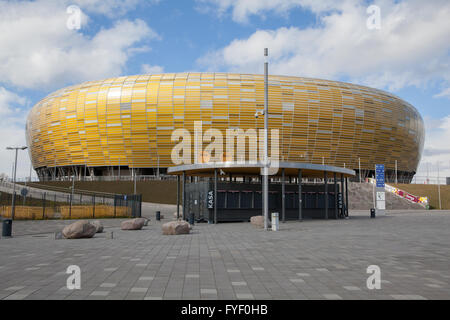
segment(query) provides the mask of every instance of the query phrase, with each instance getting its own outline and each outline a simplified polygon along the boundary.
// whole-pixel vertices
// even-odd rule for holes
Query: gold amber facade
[[[183,127],[193,133],[195,121],[203,121],[203,132],[210,128],[220,129],[225,133],[226,128],[255,129],[264,127],[263,117],[255,118],[255,111],[264,108],[264,75],[221,73],[182,73],[178,74],[143,75],[114,78],[67,87],[48,96],[33,107],[28,116],[26,132],[34,169],[77,166],[100,167],[127,166],[133,168],[172,167],[171,152],[175,143],[171,141],[172,130]],[[386,92],[362,86],[339,82],[306,78],[282,76],[269,76],[269,127],[280,131],[280,154],[283,161],[315,163],[358,169],[359,161],[362,169],[373,170],[375,164],[385,164],[387,169],[393,170],[397,159],[399,171],[411,173],[415,172],[421,157],[424,140],[424,125],[421,116],[413,106],[393,95]]]

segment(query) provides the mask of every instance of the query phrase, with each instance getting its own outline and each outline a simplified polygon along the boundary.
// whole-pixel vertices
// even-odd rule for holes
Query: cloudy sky
[[[450,36],[450,0],[373,0],[182,0],[64,0],[0,1],[0,171],[10,175],[13,161],[13,153],[5,150],[6,145],[25,145],[24,126],[27,113],[34,104],[54,90],[84,81],[102,79],[106,77],[144,73],[202,71],[263,73],[263,47],[270,47],[270,73],[314,77],[345,81],[374,87],[389,91],[414,105],[424,117],[427,129],[425,150],[418,176],[437,175],[437,164],[440,163],[441,176],[450,176]],[[81,29],[67,28],[72,16],[67,7],[75,5],[81,9]],[[22,177],[28,175],[30,164],[26,151],[19,156],[18,175]],[[372,4],[380,8],[380,29],[368,28],[367,22],[373,22],[372,13],[367,11]]]

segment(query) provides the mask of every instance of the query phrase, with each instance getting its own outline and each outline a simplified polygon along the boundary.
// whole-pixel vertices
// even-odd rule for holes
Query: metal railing
[[[81,190],[70,190],[62,188],[41,189],[28,185],[29,186],[16,185],[16,190],[14,210],[14,215],[12,206],[13,190],[13,184],[7,181],[0,181],[0,216],[4,218],[44,220],[42,219],[78,219],[128,217],[140,217],[141,213],[142,195],[126,195],[94,192]]]
[[[97,181],[101,182],[116,181],[134,181],[133,177],[129,175],[122,176],[79,176],[75,176],[75,181]],[[136,181],[151,181],[172,180],[170,181],[176,180],[176,176],[168,175],[162,175],[158,176],[152,175],[136,175]],[[57,176],[54,180],[52,177],[42,178],[41,179],[33,177],[31,180],[31,182],[40,182],[63,181],[72,181],[73,177],[71,176],[59,177]],[[30,182],[30,180],[30,178],[17,178],[15,182],[21,182],[26,183]],[[13,181],[9,178],[5,178],[6,181]]]

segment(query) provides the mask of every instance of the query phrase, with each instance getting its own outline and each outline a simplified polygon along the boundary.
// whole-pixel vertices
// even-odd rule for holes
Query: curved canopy
[[[228,162],[212,162],[210,163],[205,163],[182,165],[168,168],[167,174],[178,175],[184,174],[191,176],[210,176],[214,175],[214,170],[219,169],[221,174],[231,174],[241,176],[255,176],[261,174],[261,168],[264,166],[260,163],[250,163]],[[302,170],[302,176],[308,178],[323,178],[324,172],[341,175],[341,174],[345,177],[350,177],[356,175],[355,171],[350,169],[331,166],[307,163],[287,162],[279,162],[277,166],[278,168],[277,173],[270,176],[281,176],[283,168],[285,171],[285,176],[297,176],[299,171]],[[276,170],[273,166],[271,170],[271,174]]]

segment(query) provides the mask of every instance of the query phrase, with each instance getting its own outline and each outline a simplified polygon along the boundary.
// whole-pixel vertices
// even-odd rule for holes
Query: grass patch
[[[417,196],[428,197],[429,203],[431,209],[439,209],[438,185],[414,184],[391,184],[395,187]],[[440,188],[441,197],[442,209],[446,210],[450,210],[450,186],[446,185],[441,185]]]

